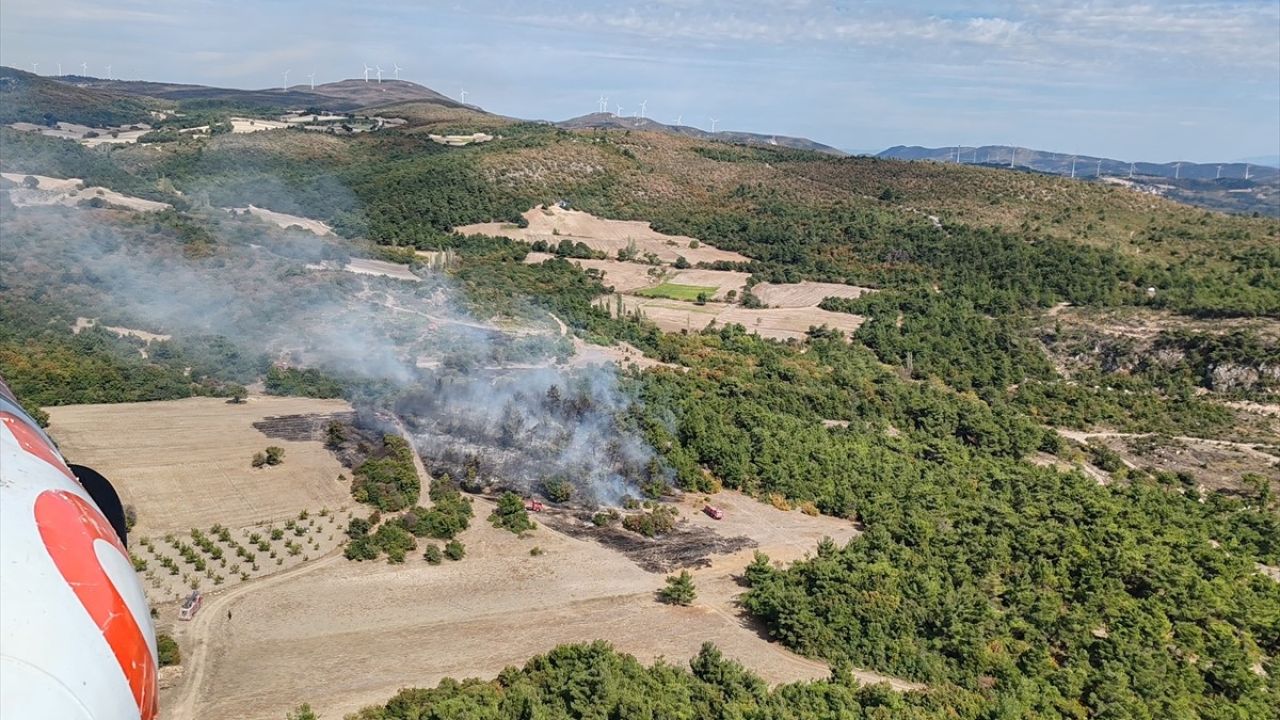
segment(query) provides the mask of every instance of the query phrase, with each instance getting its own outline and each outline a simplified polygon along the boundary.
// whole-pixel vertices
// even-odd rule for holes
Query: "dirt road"
[[[735,578],[750,559],[750,552],[720,558],[695,574],[700,599],[692,608],[669,607],[655,601],[664,576],[645,572],[616,551],[541,527],[522,539],[484,522],[492,504],[477,498],[474,525],[461,536],[468,553],[463,561],[430,567],[415,551],[404,565],[350,562],[332,556],[293,571],[250,583],[210,599],[198,621],[183,629],[189,660],[188,676],[162,699],[166,720],[200,717],[279,718],[300,702],[309,702],[323,717],[335,717],[387,699],[401,687],[434,685],[445,677],[490,677],[560,644],[604,639],[647,663],[659,657],[682,664],[708,639],[772,683],[826,677],[825,664],[797,656],[767,640],[733,600],[743,590]],[[826,534],[842,542],[856,534],[849,522],[782,511],[736,494],[723,493],[714,500],[728,511],[721,524],[697,512],[701,498],[691,498],[680,510],[690,523],[715,525],[728,535],[747,531],[776,559],[798,558]],[[865,672],[864,681],[886,680],[902,690],[916,686]],[[233,609],[233,622],[226,623],[226,609]]]

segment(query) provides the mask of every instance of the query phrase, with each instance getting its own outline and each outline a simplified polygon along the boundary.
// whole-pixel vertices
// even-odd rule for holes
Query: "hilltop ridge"
[[[568,129],[611,129],[634,130],[665,133],[707,140],[716,140],[751,145],[770,146],[812,151],[843,157],[846,153],[836,148],[810,139],[781,135],[771,135],[729,130],[723,130],[712,133],[693,126],[667,124],[645,117],[627,117],[605,112],[596,112],[555,123],[557,127]]]

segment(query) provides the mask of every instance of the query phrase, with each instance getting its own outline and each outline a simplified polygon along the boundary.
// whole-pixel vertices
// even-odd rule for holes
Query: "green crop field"
[[[699,286],[670,283],[663,283],[655,287],[638,290],[635,294],[646,297],[675,299],[677,300],[694,301],[703,293],[708,300],[715,296],[717,288],[713,286]]]

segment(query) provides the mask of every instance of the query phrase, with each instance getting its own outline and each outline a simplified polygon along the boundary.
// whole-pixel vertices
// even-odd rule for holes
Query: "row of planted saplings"
[[[284,558],[271,542],[284,540],[284,552],[293,557],[301,555],[304,562],[310,559],[310,554],[304,552],[308,543],[312,552],[320,550],[320,521],[333,525],[337,516],[326,508],[317,513],[319,520],[304,509],[296,519],[288,519],[282,528],[271,526],[260,532],[249,528],[244,531],[248,545],[241,544],[233,536],[231,530],[220,524],[215,524],[206,532],[196,528],[189,529],[190,544],[172,532],[162,538],[182,562],[149,537],[141,537],[138,541],[153,557],[154,561],[170,576],[182,575],[182,581],[193,589],[199,587],[203,576],[215,585],[222,585],[227,579],[220,570],[236,575],[243,581],[247,581],[253,572],[259,572],[258,553],[265,553],[278,566],[283,564]],[[162,585],[162,578],[147,559],[131,552],[130,556],[135,570],[142,573],[157,588]],[[313,533],[309,542],[285,538],[286,532],[299,539]],[[235,560],[229,561],[227,553],[218,541],[235,554]],[[190,566],[191,571],[182,574],[182,565]],[[328,539],[333,541],[335,533],[329,532]],[[250,565],[248,570],[243,569],[242,563]]]

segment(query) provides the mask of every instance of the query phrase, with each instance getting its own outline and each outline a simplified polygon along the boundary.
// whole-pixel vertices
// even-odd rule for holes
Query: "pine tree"
[[[660,600],[669,604],[688,606],[692,604],[697,596],[691,574],[686,570],[682,570],[678,576],[667,576],[666,585],[659,593]]]

